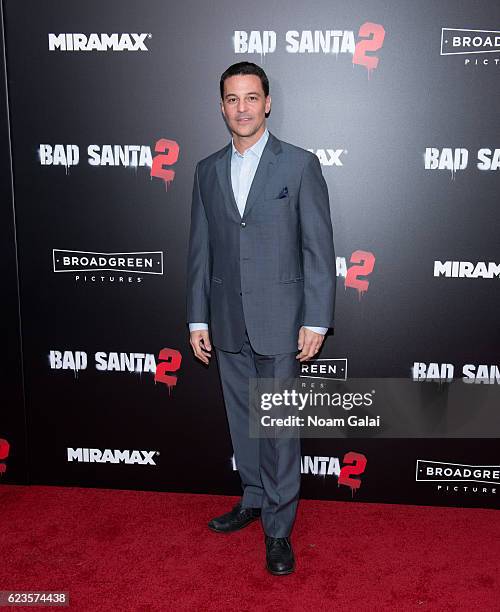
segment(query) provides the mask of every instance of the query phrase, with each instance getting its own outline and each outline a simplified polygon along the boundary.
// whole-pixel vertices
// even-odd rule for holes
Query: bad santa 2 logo
[[[301,456],[301,474],[325,478],[330,477],[337,477],[338,486],[343,485],[350,488],[353,494],[361,487],[361,476],[365,471],[367,463],[367,459],[364,454],[352,451],[345,453],[342,459],[342,465],[340,458],[328,456]],[[231,465],[234,472],[238,470],[234,455],[231,458]]]
[[[363,66],[368,70],[368,74],[378,66],[379,60],[378,56],[369,54],[381,49],[385,38],[385,30],[382,25],[370,22],[364,22],[356,33],[352,30],[337,29],[329,30],[290,30],[285,33],[284,38],[286,52],[294,54],[331,54],[335,56],[346,54],[352,54],[352,64]],[[238,54],[252,54],[257,53],[262,56],[277,51],[277,33],[272,30],[255,30],[251,31],[241,30],[235,30],[233,36],[233,42],[234,52]]]
[[[176,141],[160,137],[154,144],[154,156],[150,145],[126,144],[91,144],[87,146],[87,162],[89,166],[98,167],[122,167],[135,169],[142,167],[150,168],[150,176],[164,181],[166,189],[175,177],[175,171],[170,167],[177,163],[179,156],[179,145]],[[74,144],[40,143],[38,150],[38,159],[41,166],[57,166],[64,167],[66,174],[69,174],[69,168],[80,165],[80,145]]]
[[[154,374],[154,383],[164,383],[170,392],[177,384],[177,376],[180,370],[182,356],[179,350],[170,348],[163,348],[159,351],[157,360],[154,354],[142,352],[109,352],[97,351],[94,355],[94,366],[96,371],[110,373],[131,373],[141,375],[145,373]],[[88,364],[88,356],[86,351],[58,350],[49,350],[48,360],[50,369],[54,371],[72,371],[76,380],[80,371],[86,371]]]

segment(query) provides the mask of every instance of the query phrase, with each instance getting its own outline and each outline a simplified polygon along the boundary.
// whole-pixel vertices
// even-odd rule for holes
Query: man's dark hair
[[[266,97],[269,95],[269,83],[267,75],[261,67],[251,62],[243,61],[232,65],[221,75],[220,84],[220,91],[221,99],[223,99],[224,93],[224,81],[228,78],[237,75],[255,75],[259,77],[261,81],[263,90]]]

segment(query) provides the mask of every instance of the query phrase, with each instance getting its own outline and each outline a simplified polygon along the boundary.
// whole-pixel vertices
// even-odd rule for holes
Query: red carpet
[[[4,485],[0,487],[0,525],[2,561],[0,565],[0,590],[65,590],[70,592],[70,609],[109,611],[243,611],[420,610],[500,610],[500,519],[496,510],[440,508],[301,500],[292,539],[297,558],[297,573],[278,578],[265,573],[262,529],[258,521],[240,532],[225,535],[212,533],[205,525],[208,519],[229,509],[237,498],[220,496],[52,487]]]

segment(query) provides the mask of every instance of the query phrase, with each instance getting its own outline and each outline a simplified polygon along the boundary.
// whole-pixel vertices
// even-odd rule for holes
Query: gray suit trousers
[[[299,436],[286,438],[251,438],[249,434],[249,378],[299,378],[300,362],[296,358],[297,352],[274,355],[264,355],[254,352],[245,330],[245,339],[240,352],[229,352],[215,348],[236,464],[240,474],[243,490],[242,507],[261,507],[262,511],[261,515],[264,531],[269,537],[289,537],[294,521],[299,497],[301,469],[300,462],[301,453]]]

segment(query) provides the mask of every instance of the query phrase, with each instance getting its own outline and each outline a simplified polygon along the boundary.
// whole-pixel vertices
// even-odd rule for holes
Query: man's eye
[[[258,99],[257,98],[256,96],[250,96],[250,100],[254,101]]]

